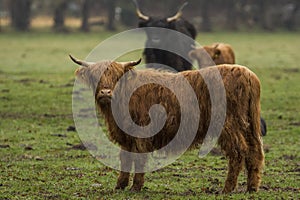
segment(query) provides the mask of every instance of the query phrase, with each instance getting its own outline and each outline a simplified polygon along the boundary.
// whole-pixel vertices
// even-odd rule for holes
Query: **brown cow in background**
[[[214,82],[215,77],[212,71],[217,67],[210,67],[199,70],[186,71],[178,73],[163,72],[149,69],[145,70],[135,70],[132,68],[141,61],[123,63],[112,61],[105,61],[94,63],[90,63],[70,57],[73,61],[81,66],[75,73],[78,78],[93,89],[97,106],[104,117],[108,128],[110,139],[119,145],[122,149],[130,152],[139,153],[152,152],[166,146],[171,140],[176,139],[175,135],[181,122],[181,115],[188,114],[189,123],[194,124],[193,122],[196,118],[193,105],[191,98],[182,91],[182,96],[178,97],[184,99],[189,109],[186,113],[181,113],[180,106],[174,93],[160,84],[155,84],[155,80],[168,81],[180,89],[179,81],[181,75],[188,81],[197,98],[196,105],[199,105],[200,113],[200,120],[198,126],[196,135],[192,143],[191,148],[201,144],[207,132],[212,114],[211,111],[211,97],[205,80],[212,80],[216,89],[221,86]],[[229,161],[227,178],[223,189],[223,193],[227,193],[231,192],[235,189],[240,171],[245,167],[247,171],[247,191],[257,191],[260,185],[262,170],[264,163],[264,155],[260,131],[260,82],[256,75],[247,68],[239,65],[221,65],[217,66],[225,89],[226,97],[225,105],[219,105],[218,110],[226,107],[226,118],[218,142],[222,150]],[[111,101],[116,95],[127,96],[126,88],[131,85],[143,80],[145,81],[150,80],[154,83],[144,85],[140,87],[131,95],[129,105],[129,111],[130,115],[122,119],[125,123],[129,117],[139,126],[147,126],[151,121],[149,114],[149,110],[153,105],[158,104],[163,106],[167,114],[167,119],[162,129],[156,134],[150,137],[139,138],[131,136],[123,131],[118,127],[112,114]],[[121,170],[133,166],[142,168],[148,160],[135,160],[135,157],[127,157],[120,153],[121,169],[117,183],[116,189],[123,189],[128,186],[130,173]],[[140,191],[144,183],[144,173],[135,173],[133,180],[132,191]],[[131,77],[120,83],[120,78],[127,72],[131,72]],[[185,127],[184,135],[190,134],[190,127]],[[118,94],[115,94],[117,82],[121,88]],[[118,113],[124,113],[122,105],[118,105],[120,109]],[[174,151],[182,148],[179,146]]]
[[[225,64],[235,64],[235,57],[234,52],[232,48],[229,44],[219,43],[215,43],[211,45],[207,45],[200,48],[194,48],[196,49],[190,51],[189,53],[189,57],[194,60],[197,60],[199,67],[200,68],[201,68],[214,65]],[[208,54],[209,56],[206,55]]]

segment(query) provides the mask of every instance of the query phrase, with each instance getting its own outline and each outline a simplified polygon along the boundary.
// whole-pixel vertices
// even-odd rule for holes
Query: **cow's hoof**
[[[117,185],[115,188],[117,190],[124,190],[126,186]]]
[[[132,192],[137,192],[141,191],[141,186],[132,186],[130,190]]]
[[[118,179],[115,189],[118,190],[124,190],[128,185],[129,180],[127,179],[120,179],[119,181]]]
[[[254,193],[258,191],[258,189],[254,187],[249,187],[251,188],[247,188],[247,192],[252,193]]]
[[[222,194],[228,194],[232,192],[233,190],[232,189],[224,188],[221,193]]]

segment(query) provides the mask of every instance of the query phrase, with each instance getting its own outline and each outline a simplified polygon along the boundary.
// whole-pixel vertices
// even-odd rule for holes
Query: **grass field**
[[[262,115],[266,120],[268,127],[268,132],[264,140],[266,161],[261,188],[259,192],[254,194],[245,193],[246,178],[243,172],[240,176],[237,191],[229,195],[221,195],[217,193],[222,189],[226,175],[226,161],[222,156],[211,154],[202,159],[198,158],[196,150],[186,153],[174,163],[156,172],[146,174],[145,188],[139,193],[133,193],[128,190],[122,191],[114,191],[118,172],[107,167],[95,159],[85,150],[80,145],[80,139],[76,132],[67,130],[70,126],[74,126],[72,115],[72,92],[75,67],[68,58],[69,52],[80,58],[85,58],[92,49],[102,41],[114,34],[105,32],[85,34],[77,33],[69,34],[36,33],[0,33],[0,40],[0,147],[0,199],[300,199],[300,191],[300,66],[299,62],[300,42],[299,33],[200,33],[197,40],[200,44],[209,44],[216,41],[231,43],[235,50],[238,63],[247,66],[259,76],[262,84]],[[136,53],[131,55],[131,60],[141,56]]]

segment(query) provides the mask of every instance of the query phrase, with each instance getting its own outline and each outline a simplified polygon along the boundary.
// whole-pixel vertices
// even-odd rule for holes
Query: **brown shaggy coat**
[[[125,64],[111,61],[105,61],[92,64],[86,64],[75,71],[76,76],[95,90],[95,100],[100,112],[104,115],[111,140],[120,145],[122,149],[136,153],[150,152],[163,147],[173,139],[178,129],[180,122],[180,106],[175,96],[172,92],[161,85],[155,84],[147,84],[142,86],[135,91],[131,97],[129,104],[129,110],[132,120],[137,124],[141,126],[145,126],[150,122],[149,109],[152,105],[157,104],[164,106],[167,114],[167,119],[165,124],[161,131],[153,136],[145,138],[137,138],[124,133],[117,125],[112,114],[111,105],[111,98],[113,98],[115,86],[124,73],[131,71],[133,76],[124,83],[124,88],[131,84],[134,84],[138,77],[142,80],[150,80],[154,81],[158,79],[171,82],[175,85],[178,84],[179,75],[183,75],[190,84],[194,91],[198,100],[198,104],[201,111],[197,134],[193,142],[194,148],[197,144],[201,144],[207,132],[210,121],[211,113],[211,108],[210,95],[206,83],[203,78],[212,80],[216,79],[210,71],[214,69],[218,69],[222,78],[226,92],[226,105],[219,105],[221,110],[223,106],[227,106],[226,113],[226,118],[218,143],[225,154],[229,161],[227,178],[223,189],[223,193],[227,193],[231,192],[235,189],[240,171],[245,167],[247,171],[247,191],[257,191],[259,187],[261,179],[261,175],[264,162],[264,156],[260,131],[260,82],[256,75],[247,68],[239,65],[222,65],[215,67],[201,69],[201,76],[198,70],[186,71],[176,74],[158,72],[154,70],[134,70],[132,66],[138,63]],[[131,190],[136,191],[140,191],[144,183],[144,173],[135,173]],[[137,160],[120,154],[121,168],[134,164],[136,167],[147,160]],[[121,171],[117,182],[116,189],[124,189],[129,183],[129,173]],[[190,123],[193,123],[194,115],[192,106],[188,111]],[[182,98],[188,105],[193,105],[189,97],[183,95]],[[187,135],[189,131],[189,127],[186,128]],[[81,64],[78,60],[74,62]],[[218,89],[218,84],[214,86]],[[121,92],[125,96],[126,92]]]
[[[197,60],[199,67],[201,68],[214,65],[225,64],[235,64],[235,57],[234,52],[232,48],[229,44],[219,43],[215,43],[211,45],[204,46],[201,48],[197,48],[189,52],[189,57],[192,59]],[[214,63],[211,62],[213,61]]]

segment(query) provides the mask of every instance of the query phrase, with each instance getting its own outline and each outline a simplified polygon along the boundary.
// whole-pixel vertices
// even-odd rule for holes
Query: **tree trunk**
[[[10,3],[10,9],[11,23],[14,28],[19,31],[25,31],[29,29],[30,23],[31,4],[32,3],[31,0],[11,0]]]
[[[81,30],[85,32],[88,32],[90,29],[88,20],[90,15],[90,10],[92,2],[92,0],[84,0],[82,7],[82,17]]]
[[[294,2],[285,5],[284,8],[283,13],[284,11],[282,18],[283,16],[283,25],[287,30],[292,31],[296,30],[296,16],[299,9],[299,2]]]
[[[269,30],[268,31],[272,30],[272,28],[270,24],[268,24],[268,16],[267,9],[269,3],[271,3],[267,0],[256,0],[257,4],[259,8],[258,17],[260,26],[265,30]]]
[[[174,2],[174,0],[167,0],[169,1],[165,1],[164,8],[163,6],[162,12],[167,14],[163,16],[168,17],[174,15],[175,15],[181,5],[181,3],[180,5],[181,1],[178,1]]]
[[[206,32],[210,32],[212,30],[211,27],[211,22],[209,16],[209,7],[210,1],[204,0],[202,0],[201,3],[201,15],[202,19],[201,30]]]
[[[115,8],[116,0],[106,0],[106,5],[108,13],[107,12],[108,16],[108,22],[106,28],[111,31],[115,30],[114,18],[115,16]]]
[[[237,18],[236,3],[237,3],[236,0],[227,0],[227,17],[226,22],[227,20],[226,27],[230,30],[237,30]]]
[[[68,4],[68,0],[63,0],[55,7],[54,14],[54,29],[57,31],[62,32],[67,31],[66,27],[65,26],[65,12],[67,8]]]

